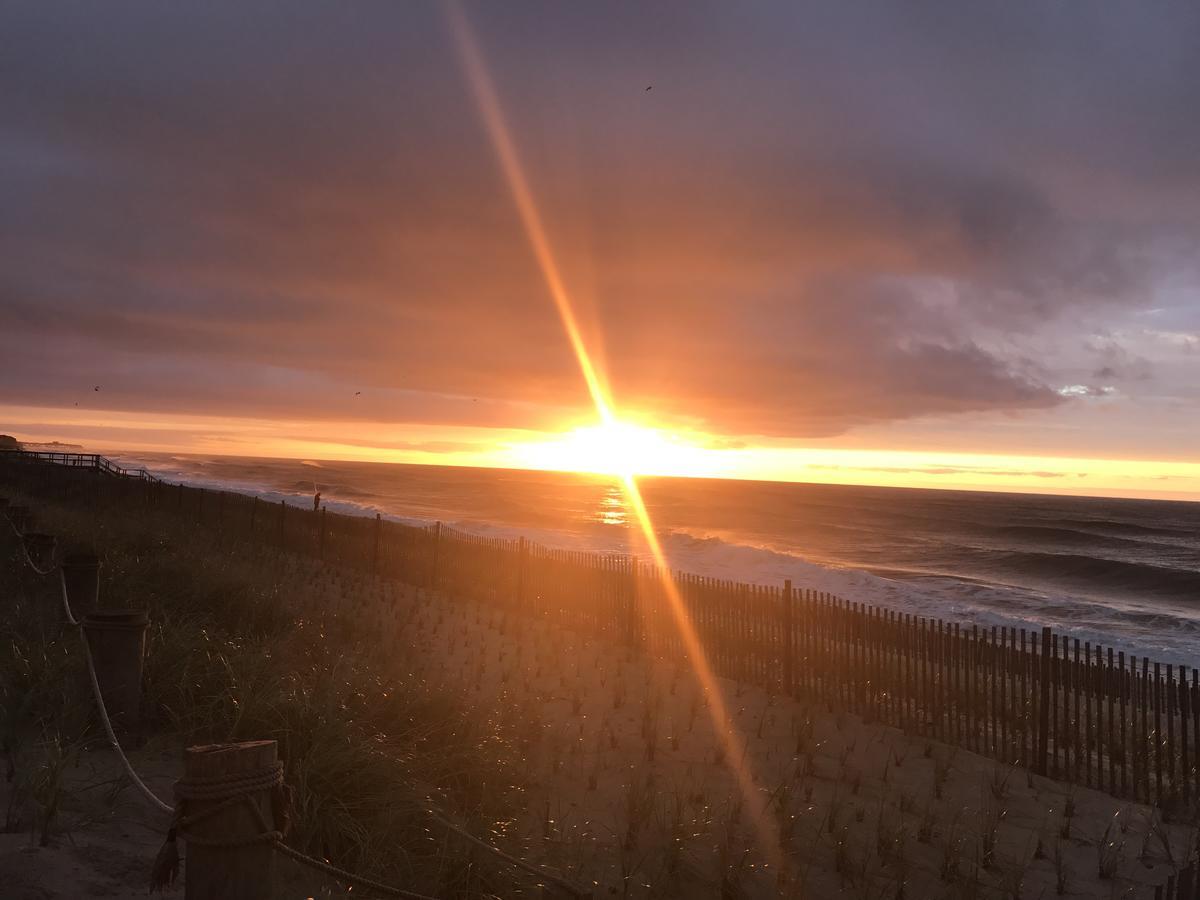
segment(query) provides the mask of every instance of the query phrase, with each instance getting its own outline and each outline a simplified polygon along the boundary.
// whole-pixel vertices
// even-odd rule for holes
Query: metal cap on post
[[[99,578],[100,560],[95,554],[85,553],[71,553],[66,555],[62,565],[63,576],[69,603],[76,615],[88,613],[99,607]]]
[[[145,632],[148,625],[148,615],[144,610],[96,610],[83,617],[83,626],[102,697],[111,722],[116,727],[134,728],[140,723],[141,689]]]

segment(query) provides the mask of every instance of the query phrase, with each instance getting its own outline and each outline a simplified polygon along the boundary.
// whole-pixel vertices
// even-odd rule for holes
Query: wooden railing
[[[91,469],[103,474],[146,481],[153,483],[163,483],[161,479],[153,475],[143,468],[126,468],[99,454],[93,454],[50,451],[10,450],[1,452],[0,461],[34,464],[44,463],[75,468]]]

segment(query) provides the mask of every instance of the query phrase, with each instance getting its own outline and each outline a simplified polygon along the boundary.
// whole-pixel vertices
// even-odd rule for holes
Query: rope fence
[[[270,827],[260,808],[249,799],[264,790],[273,792],[274,796],[284,796],[283,767],[279,762],[260,771],[199,779],[181,779],[176,786],[176,805],[167,804],[149,788],[133,767],[117,736],[102,693],[85,625],[73,613],[61,561],[49,566],[38,566],[30,556],[24,539],[27,533],[20,530],[8,515],[7,510],[2,510],[4,520],[18,540],[24,562],[40,577],[59,576],[64,622],[79,633],[91,691],[107,742],[116,755],[126,776],[152,808],[172,817],[166,844],[156,860],[151,878],[151,890],[170,886],[174,882],[179,866],[175,842],[180,837],[191,845],[226,848],[265,844],[289,858],[343,882],[387,896],[423,900],[436,899],[360,875],[307,855],[285,843],[286,830]],[[253,811],[260,831],[250,835],[208,838],[186,829],[223,812],[236,804],[243,804]],[[491,852],[506,862],[558,885],[574,897],[585,897],[591,894],[535,865],[508,855],[454,825],[432,811],[426,811],[436,822],[476,845]],[[198,800],[219,801],[198,813],[184,814],[185,803]],[[286,822],[291,814],[283,804],[275,803],[275,820]]]

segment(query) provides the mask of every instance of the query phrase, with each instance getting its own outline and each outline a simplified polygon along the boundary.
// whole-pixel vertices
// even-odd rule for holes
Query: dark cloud
[[[565,272],[618,401],[727,434],[830,435],[869,423],[974,411],[1039,409],[1065,401],[1045,361],[1031,362],[1021,343],[1044,328],[1144,303],[1163,274],[1179,276],[1200,232],[1198,11],[966,3],[900,9],[861,5],[619,5],[605,11],[537,4],[470,7]],[[5,5],[0,18],[0,389],[10,401],[71,406],[82,386],[101,380],[109,408],[540,427],[586,405],[586,395],[460,75],[439,7],[404,4],[50,4]],[[1139,379],[1150,369],[1112,344],[1094,350],[1093,379]]]

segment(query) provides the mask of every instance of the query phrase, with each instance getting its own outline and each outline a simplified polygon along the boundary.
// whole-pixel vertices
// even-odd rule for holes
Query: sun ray
[[[605,386],[595,367],[573,309],[571,299],[556,262],[551,245],[513,141],[479,44],[459,4],[449,1],[447,8],[455,44],[475,101],[503,173],[533,253],[575,355],[602,428],[611,431],[621,428]],[[782,858],[777,831],[767,812],[765,798],[753,776],[746,753],[746,745],[729,716],[722,691],[671,572],[669,562],[655,532],[634,473],[627,468],[617,474],[638,522],[639,530],[653,558],[669,608],[697,682],[706,697],[715,733],[724,744],[725,754],[769,864],[778,868]]]

